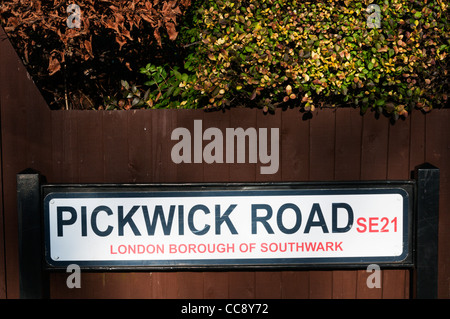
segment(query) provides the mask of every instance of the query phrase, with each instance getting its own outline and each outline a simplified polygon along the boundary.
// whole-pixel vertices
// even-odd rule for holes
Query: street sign
[[[134,186],[72,186],[65,188],[61,186],[44,188],[45,257],[49,267],[63,267],[75,263],[85,268],[106,267],[114,268],[153,267],[201,267],[227,268],[232,267],[286,267],[307,265],[311,266],[380,263],[399,264],[411,262],[410,224],[411,220],[413,184],[406,183],[366,183],[354,184],[341,183],[327,184],[237,184]]]

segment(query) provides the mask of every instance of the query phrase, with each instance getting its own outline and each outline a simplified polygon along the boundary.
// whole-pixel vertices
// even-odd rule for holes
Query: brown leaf
[[[143,14],[142,13],[141,18],[144,20],[150,23],[153,28],[156,24],[156,22],[153,16],[149,14]]]
[[[7,23],[7,25],[13,28],[13,29],[17,27],[19,23],[18,19],[15,17],[9,17]]]
[[[169,35],[169,39],[173,41],[174,40],[177,38],[178,32],[176,31],[175,24],[170,22],[168,22],[167,24],[166,22],[166,27],[168,35]]]
[[[116,41],[119,45],[119,50],[121,50],[124,44],[125,45],[127,43],[126,39],[124,37],[120,36],[116,36]]]
[[[54,57],[50,56],[48,69],[49,73],[50,76],[54,74],[60,70],[61,68],[61,66],[59,60],[56,58],[52,58]]]
[[[158,29],[159,28],[155,28],[154,32],[154,36],[159,46],[162,46],[161,36]]]
[[[85,40],[84,43],[85,48],[89,55],[89,56],[94,57],[92,49],[92,45],[91,41]]]
[[[119,32],[118,25],[117,23],[111,20],[107,20],[109,21],[105,21],[104,24],[106,27],[114,30],[118,33]]]

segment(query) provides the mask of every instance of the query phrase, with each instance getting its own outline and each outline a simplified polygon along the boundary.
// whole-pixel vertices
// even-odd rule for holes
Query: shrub
[[[309,112],[318,107],[359,107],[363,113],[370,108],[397,117],[407,115],[414,107],[426,111],[448,104],[448,60],[450,48],[448,3],[438,0],[384,0],[375,5],[373,0],[352,1],[348,0],[308,2],[293,0],[195,0],[135,1],[104,1],[78,0],[82,11],[81,28],[67,28],[69,22],[66,1],[4,0],[0,11],[2,22],[39,87],[51,93],[47,101],[55,101],[56,107],[71,104],[76,108],[128,109],[133,108],[192,108],[259,107],[268,112],[280,107],[298,107]]]
[[[186,102],[185,107],[221,108],[231,106],[258,106],[267,111],[280,107],[298,106],[309,112],[318,107],[357,106],[364,112],[370,108],[390,114],[395,118],[407,116],[413,107],[428,111],[435,107],[445,106],[448,101],[448,55],[450,50],[447,5],[440,1],[423,2],[408,0],[384,1],[379,7],[381,16],[378,22],[373,20],[368,9],[373,1],[327,1],[311,3],[292,0],[222,0],[216,1],[204,0],[195,12],[191,26],[182,37],[191,51],[186,53],[185,72],[191,71],[189,87],[198,93],[197,97]]]
[[[151,57],[152,61],[165,60],[167,50],[172,51],[173,42],[178,34],[178,26],[180,19],[190,5],[190,0],[156,0],[148,1],[126,0],[104,0],[100,1],[88,0],[64,1],[60,0],[47,1],[35,0],[3,0],[0,7],[0,20],[5,30],[34,80],[43,93],[52,108],[80,108],[98,108],[103,96],[107,96],[113,93],[122,78],[136,78],[136,70]]]
[[[206,0],[200,10],[194,24],[201,42],[196,48],[196,53],[188,63],[195,66],[197,80],[193,87],[207,98],[205,107],[216,108],[232,105],[258,106],[267,111],[280,106],[300,106],[308,112],[316,107],[352,105],[360,107],[363,113],[370,107],[396,116],[407,115],[414,106],[427,112],[434,106],[442,106],[447,102],[448,82],[448,54],[450,49],[447,4],[441,1],[417,1],[407,0],[385,1],[379,6],[381,10],[380,28],[368,27],[374,22],[366,10],[372,1],[340,1],[304,2],[293,0],[222,0],[216,1]]]

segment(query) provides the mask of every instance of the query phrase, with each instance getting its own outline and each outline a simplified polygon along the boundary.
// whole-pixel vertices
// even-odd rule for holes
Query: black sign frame
[[[145,271],[183,270],[200,270],[259,269],[326,269],[366,268],[370,264],[378,264],[386,268],[407,267],[413,267],[413,237],[409,234],[413,234],[414,181],[375,181],[363,182],[318,182],[308,183],[300,182],[278,183],[232,183],[222,184],[218,183],[188,184],[113,184],[43,185],[41,190],[44,216],[45,258],[47,269],[66,269],[69,264],[76,264],[82,269],[91,271],[100,270],[134,271],[139,270]],[[198,196],[211,197],[223,195],[234,196],[256,195],[263,192],[272,195],[331,195],[364,194],[401,194],[403,198],[403,240],[404,250],[402,255],[397,257],[349,257],[321,258],[273,259],[235,259],[193,260],[189,259],[173,261],[161,260],[154,261],[132,260],[102,261],[55,261],[50,258],[50,241],[48,229],[48,217],[47,204],[54,198],[73,198],[120,197],[153,196],[153,193],[160,194],[165,193],[167,197],[176,196],[181,193],[185,196]]]

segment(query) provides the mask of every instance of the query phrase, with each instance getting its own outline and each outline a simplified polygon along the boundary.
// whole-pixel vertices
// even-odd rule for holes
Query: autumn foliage
[[[134,70],[150,60],[156,61],[164,55],[165,42],[172,42],[177,38],[178,32],[177,27],[180,19],[190,5],[190,0],[159,0],[143,1],[133,0],[129,1],[117,0],[81,0],[71,1],[55,0],[51,1],[31,0],[3,0],[0,9],[1,23],[33,77],[54,108],[94,108],[101,103],[101,97],[116,89],[121,78],[133,77]],[[165,46],[170,50],[173,43]]]
[[[450,38],[448,3],[439,0],[331,1],[263,0],[191,0],[111,1],[80,0],[75,2],[81,9],[80,28],[68,27],[74,13],[68,12],[69,1],[5,0],[0,11],[2,23],[35,80],[54,108],[124,109],[137,108],[207,108],[218,109],[237,106],[258,107],[269,113],[279,107],[297,107],[306,112],[322,107],[356,106],[363,112],[370,109],[396,118],[407,115],[415,108],[425,111],[448,105]]]

